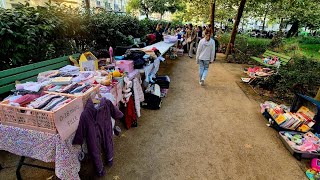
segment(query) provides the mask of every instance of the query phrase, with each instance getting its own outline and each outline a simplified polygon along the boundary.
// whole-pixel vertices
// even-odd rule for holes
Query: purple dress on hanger
[[[96,171],[98,176],[102,176],[105,174],[103,164],[101,157],[100,146],[105,153],[107,157],[108,165],[112,166],[114,152],[113,147],[113,133],[111,117],[115,119],[119,119],[123,117],[123,113],[115,106],[113,105],[111,101],[106,99],[107,98],[102,98],[97,108],[91,99],[88,100],[85,106],[84,110],[81,115],[79,125],[74,138],[73,144],[83,145],[85,139],[87,144],[89,154],[93,159]]]

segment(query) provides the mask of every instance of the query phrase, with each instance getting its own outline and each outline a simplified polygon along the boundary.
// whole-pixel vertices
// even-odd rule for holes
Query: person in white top
[[[215,42],[214,40],[210,38],[211,33],[210,29],[206,29],[205,32],[205,36],[204,38],[200,40],[197,50],[196,57],[197,64],[199,64],[199,78],[200,76],[199,83],[200,85],[204,85],[204,82],[207,76],[208,72],[209,64],[210,64],[214,61],[215,55]]]

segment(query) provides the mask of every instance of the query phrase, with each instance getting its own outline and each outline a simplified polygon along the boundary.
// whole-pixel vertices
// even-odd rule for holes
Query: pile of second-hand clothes
[[[47,111],[54,111],[58,109],[72,100],[71,98],[60,95],[50,94],[45,94],[42,93],[38,94],[34,94],[16,95],[18,96],[13,95],[4,100],[9,100],[9,105],[14,106],[21,107],[25,107],[33,109],[39,109]]]
[[[52,92],[66,93],[70,94],[83,93],[87,92],[89,89],[93,88],[93,86],[88,84],[84,84],[72,83],[68,85],[49,85],[46,87],[45,88],[47,91]]]

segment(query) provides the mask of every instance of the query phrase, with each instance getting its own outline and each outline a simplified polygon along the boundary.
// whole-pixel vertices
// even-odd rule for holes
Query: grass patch
[[[320,40],[318,40],[319,38],[309,37],[311,38],[301,37],[297,37],[299,38],[294,38],[286,39],[284,42],[284,43],[283,47],[280,48],[282,52],[290,56],[305,56],[309,58],[316,59],[314,60],[320,61]]]

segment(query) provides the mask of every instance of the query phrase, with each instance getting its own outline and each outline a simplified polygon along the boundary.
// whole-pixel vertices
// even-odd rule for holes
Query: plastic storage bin
[[[80,98],[76,98],[70,97],[74,100],[54,111],[48,111],[36,109],[32,109],[24,107],[17,107],[9,105],[9,101],[4,101],[0,103],[0,115],[1,123],[5,125],[13,126],[23,128],[45,132],[50,133],[57,134],[56,123],[66,124],[70,126],[76,127],[79,122],[80,116],[83,109],[82,102]],[[69,130],[68,127],[62,127],[67,131]]]
[[[124,72],[128,72],[129,73],[133,71],[134,69],[134,62],[130,60],[117,60],[116,63],[116,67],[117,67],[124,71]]]
[[[289,132],[291,133],[289,134],[304,134],[302,133],[290,131],[281,131],[279,132],[280,138],[281,140],[290,153],[298,160],[300,161],[302,158],[307,159],[315,158],[319,156],[320,154],[320,153],[309,152],[305,152],[297,150],[292,147],[288,144],[288,140],[285,136],[284,133]]]
[[[80,98],[82,102],[82,103],[84,107],[87,101],[91,96],[92,94],[92,96],[96,95],[99,91],[99,89],[100,85],[91,85],[94,87],[92,87],[85,92],[86,93],[80,94],[73,94],[61,93],[55,92],[45,91],[45,93],[54,94],[63,95],[61,96],[66,96],[74,98]]]

